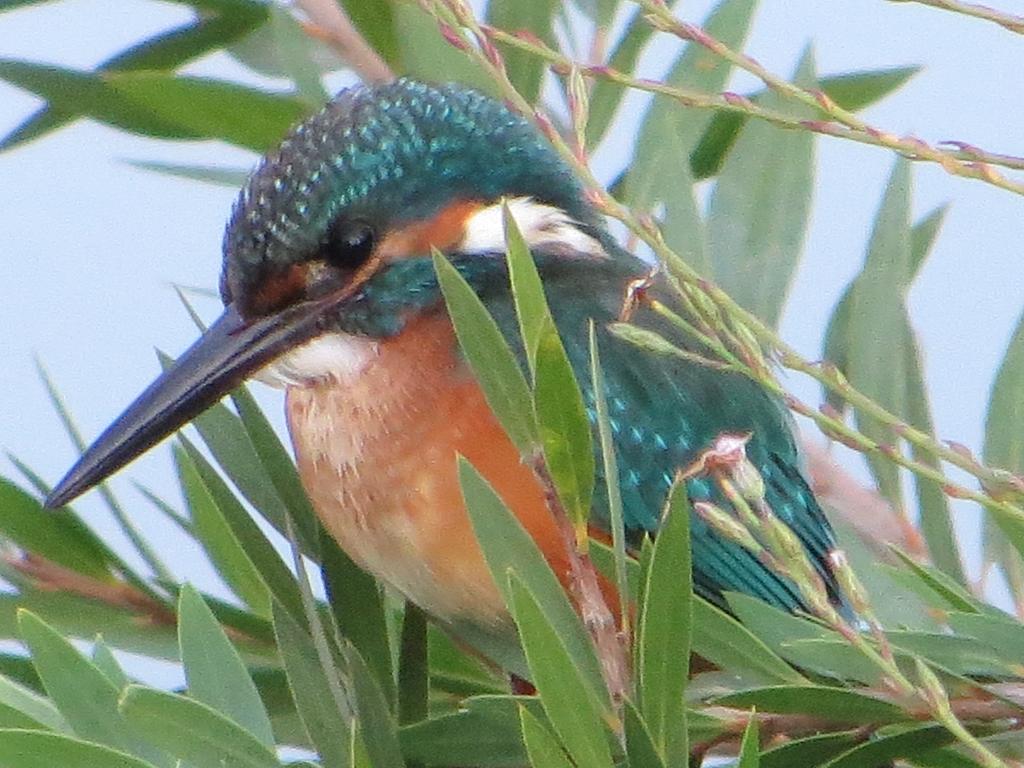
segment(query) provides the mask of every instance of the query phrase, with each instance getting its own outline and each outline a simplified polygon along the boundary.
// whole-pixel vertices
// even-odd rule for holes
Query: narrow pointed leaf
[[[347,663],[358,716],[358,728],[371,764],[375,768],[405,768],[397,732],[397,726],[390,711],[388,703],[357,649],[352,644],[346,644],[342,649],[342,653]]]
[[[808,132],[786,130],[762,121],[755,121],[747,124],[721,171],[710,202],[708,222],[708,244],[713,276],[718,284],[747,309],[773,326],[778,324],[801,253],[808,225],[814,178],[814,135]],[[815,90],[817,84],[813,53],[807,48],[792,79],[802,87]],[[810,119],[816,111],[806,106],[792,106],[792,101],[772,93],[763,100],[764,106]]]
[[[139,741],[118,710],[118,689],[98,668],[79,653],[70,643],[34,614],[22,610],[19,614],[19,626],[22,638],[30,651],[36,668],[50,698],[78,736],[116,749],[126,751],[161,766],[169,766],[170,761],[158,751]]]
[[[173,450],[180,483],[187,502],[195,534],[217,572],[239,597],[256,613],[265,617],[269,616],[269,593],[263,578],[239,542],[222,512],[199,475],[195,465],[181,446],[176,445]]]
[[[351,764],[350,754],[342,734],[348,733],[349,723],[339,707],[336,698],[341,692],[333,688],[321,664],[310,637],[276,601],[273,606],[274,626],[278,649],[284,666],[296,709],[311,742],[318,752],[325,768],[348,768]]]
[[[196,77],[176,76],[167,73],[145,72],[107,75],[104,79],[117,93],[158,118],[182,127],[195,137],[221,140],[231,144],[261,152],[276,144],[290,127],[308,114],[309,108],[299,99],[290,95],[272,93],[230,82]]]
[[[526,31],[536,36],[549,45],[556,45],[552,28],[553,15],[559,4],[553,0],[533,0],[526,2],[519,0],[493,0],[487,4],[487,23],[510,32]],[[510,80],[520,94],[532,104],[539,100],[540,88],[546,65],[540,58],[526,51],[504,47],[502,51],[506,70]]]
[[[508,579],[516,623],[530,669],[532,681],[537,688],[549,720],[576,764],[594,768],[611,767],[612,761],[603,720],[610,714],[599,706],[575,665],[563,641],[545,616],[537,600],[515,571],[510,571]]]
[[[400,60],[400,43],[396,26],[394,5],[390,3],[379,3],[372,0],[339,0],[352,22],[375,51],[397,71]]]
[[[303,487],[294,462],[268,420],[244,386],[232,393],[231,398],[265,472],[265,478],[270,480],[279,497],[288,511],[295,526],[302,553],[315,557],[319,554],[319,525],[317,517]]]
[[[519,713],[524,745],[532,768],[573,768],[572,764],[554,735],[533,715],[525,707],[521,707]]]
[[[178,436],[210,495],[214,500],[246,555],[256,568],[272,595],[282,603],[300,623],[304,623],[304,613],[301,598],[293,576],[275,549],[217,473],[206,460],[183,436]]]
[[[389,701],[395,701],[394,675],[392,664],[392,652],[382,589],[373,577],[354,563],[324,531],[321,537],[321,572],[335,624],[342,635],[353,643],[369,666]]]
[[[590,95],[590,107],[586,133],[588,146],[595,147],[605,135],[623,98],[628,90],[624,87],[605,79],[596,79],[593,83]],[[648,23],[642,10],[638,7],[635,11],[624,33],[609,57],[609,66],[617,71],[630,73],[634,71],[641,52],[655,30],[654,26]]]
[[[534,395],[534,406],[546,465],[561,502],[579,530],[584,530],[589,516],[595,478],[595,463],[589,419],[581,390],[561,341],[552,324],[540,338],[537,350]]]
[[[489,405],[515,445],[525,456],[537,442],[537,429],[533,416],[532,399],[522,372],[500,329],[474,291],[460,274],[438,251],[433,255],[435,268],[461,348],[481,387]]]
[[[197,181],[230,188],[236,190],[243,186],[249,175],[248,171],[240,169],[224,168],[216,166],[208,166],[190,165],[152,161],[140,161],[132,160],[127,163],[137,168],[192,181]]]
[[[759,746],[758,725],[755,713],[751,710],[751,716],[744,732],[740,748],[740,753],[736,768],[759,768],[760,764],[759,753]]]
[[[92,662],[119,691],[128,685],[131,681],[110,649],[103,640],[102,636],[98,635],[94,642]]]
[[[398,672],[398,706],[399,722],[404,725],[425,720],[429,713],[428,701],[430,686],[430,672],[428,654],[428,635],[426,614],[411,602],[406,601],[403,617]]]
[[[854,72],[820,78],[820,89],[839,106],[850,111],[859,111],[895,91],[921,69],[917,67],[898,67],[894,68]],[[691,175],[698,180],[717,175],[750,118],[743,114],[719,111],[715,113],[690,156]],[[746,96],[758,104],[768,94],[764,91]]]
[[[778,686],[749,690],[725,695],[712,700],[714,705],[748,709],[755,706],[758,711],[791,714],[806,714],[839,723],[881,723],[898,722],[909,719],[909,715],[896,705],[848,689],[806,685]]]
[[[692,606],[692,577],[689,528],[690,510],[684,482],[673,484],[651,560],[637,632],[638,655],[637,661],[640,708],[656,745],[668,768],[687,768],[688,754],[684,694],[689,672],[690,643],[693,623]]]
[[[268,748],[274,748],[274,739],[271,724],[257,689],[245,665],[209,608],[194,588],[186,584],[181,590],[179,600],[179,639],[189,695],[216,710],[250,733]]]
[[[104,550],[96,545],[95,538],[76,514],[68,509],[46,511],[38,500],[6,479],[0,478],[0,535],[23,550],[52,561],[84,575],[104,581],[109,581],[111,576]]]
[[[507,204],[503,208],[503,224],[506,242],[509,277],[522,341],[531,374],[535,376],[537,347],[543,334],[553,323],[541,279],[532,255]]]
[[[280,768],[274,753],[255,738],[228,718],[202,703],[176,694],[134,685],[127,689],[120,703],[120,709],[127,721],[151,742],[196,768]]]
[[[329,95],[323,85],[319,66],[314,61],[309,36],[291,13],[281,6],[270,5],[268,30],[273,43],[273,49],[281,69],[294,81],[296,94],[312,109],[318,109],[329,99]]]
[[[624,721],[624,735],[629,768],[665,768],[665,764],[655,744],[652,736],[644,720],[632,702],[626,700],[623,707]]]
[[[693,652],[723,668],[741,674],[744,678],[765,683],[797,683],[806,682],[805,678],[778,655],[761,639],[733,617],[703,599],[695,597],[693,601],[692,643]]]
[[[11,768],[95,768],[154,768],[153,764],[117,750],[60,734],[26,730],[0,730],[0,765]]]
[[[793,740],[763,752],[760,757],[760,768],[790,768],[794,766],[816,766],[824,763],[854,746],[864,739],[860,731],[843,731],[836,733],[826,733]]]
[[[459,478],[468,513],[492,577],[511,610],[512,596],[506,576],[509,569],[515,568],[521,579],[538,601],[543,612],[567,647],[574,664],[586,680],[591,694],[598,697],[608,706],[606,689],[591,641],[559,582],[534,542],[487,482],[463,457],[459,459]]]
[[[43,696],[19,682],[4,675],[0,675],[0,705],[18,712],[25,716],[33,724],[33,728],[46,729],[67,734],[72,732],[71,726],[53,703]]]

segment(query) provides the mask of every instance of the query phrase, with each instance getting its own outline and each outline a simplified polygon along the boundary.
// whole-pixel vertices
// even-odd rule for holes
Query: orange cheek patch
[[[379,254],[386,259],[396,259],[412,256],[428,255],[432,246],[442,250],[457,244],[463,239],[466,220],[483,207],[481,202],[467,200],[454,203],[443,209],[432,218],[409,225],[402,229],[391,232],[381,243],[378,250]]]
[[[248,310],[256,314],[265,314],[281,307],[298,297],[304,292],[307,284],[307,264],[293,264],[285,272],[267,278],[251,297]]]

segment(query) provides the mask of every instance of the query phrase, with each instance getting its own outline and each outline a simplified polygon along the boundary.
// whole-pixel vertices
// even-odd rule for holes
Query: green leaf
[[[855,730],[832,733],[824,733],[793,740],[763,752],[760,757],[760,768],[792,768],[792,766],[818,766],[864,740],[863,731]]]
[[[684,483],[678,482],[673,485],[651,559],[638,626],[637,641],[637,673],[641,712],[667,768],[687,768],[688,751],[684,696],[689,670],[690,645],[693,622],[692,607],[692,578],[689,521],[691,512]]]
[[[319,109],[330,97],[322,83],[320,68],[314,60],[310,36],[305,32],[291,13],[280,6],[271,3],[268,30],[273,43],[273,51],[277,58],[280,68],[289,75],[295,85],[296,94],[312,109]]]
[[[501,696],[487,695],[474,697],[462,701],[456,712],[402,728],[400,735],[403,753],[407,760],[420,762],[429,765],[470,765],[482,768],[521,768],[527,761],[518,714],[520,707],[527,707],[536,718],[544,716],[539,700],[534,697]]]
[[[814,135],[810,132],[786,130],[762,121],[754,121],[746,126],[721,171],[710,200],[707,233],[712,274],[717,283],[742,305],[772,326],[777,326],[799,261],[808,226],[814,179]],[[765,107],[809,120],[816,110],[803,105],[791,107],[792,101],[780,94],[771,94],[762,101]],[[807,47],[793,77],[795,84],[808,89],[817,88],[813,51]]]
[[[531,374],[535,376],[536,364],[536,354],[541,338],[553,322],[538,269],[508,205],[504,202],[502,212],[504,233],[507,247],[506,256],[511,287],[522,341]]]
[[[264,470],[264,480],[269,479],[291,517],[303,553],[316,558],[319,552],[319,522],[299,477],[296,467],[288,451],[283,445],[268,420],[245,387],[240,387],[232,393],[231,398]]]
[[[546,617],[537,599],[513,569],[508,572],[508,587],[511,594],[515,620],[530,669],[532,682],[536,686],[546,713],[555,731],[577,765],[599,768],[613,765],[603,722],[611,713],[592,693],[559,634]]]
[[[616,111],[628,89],[607,79],[598,78],[593,83],[589,99],[589,113],[586,130],[587,145],[591,147],[596,146],[606,134],[608,128],[611,124]],[[641,9],[637,8],[634,12],[624,33],[611,53],[609,59],[609,66],[619,72],[630,73],[634,72],[641,52],[655,30],[654,26],[648,23]]]
[[[985,422],[985,434],[983,456],[986,464],[1004,469],[1019,476],[1024,475],[1024,391],[1024,312],[1022,314],[1008,344],[1006,352],[993,382],[989,398]],[[1019,554],[1024,554],[1024,534],[1018,521],[1006,515],[995,515],[989,511],[988,516],[1004,533]],[[1008,571],[1013,568],[1013,564],[1008,562],[1008,556],[1004,554],[1001,559]]]
[[[133,684],[125,692],[120,703],[120,710],[129,723],[150,741],[197,768],[279,768],[279,764],[274,754],[253,735],[207,705],[186,697]]]
[[[699,597],[693,599],[692,643],[693,652],[722,668],[742,675],[746,679],[766,683],[805,683],[806,679],[772,650],[766,643],[730,615]]]
[[[489,570],[508,607],[512,609],[512,594],[507,583],[507,572],[514,568],[539,603],[543,612],[566,646],[575,666],[585,678],[591,694],[608,707],[607,692],[590,638],[557,579],[533,540],[483,477],[461,456],[459,462],[459,478],[468,513]]]
[[[262,577],[235,536],[223,513],[199,475],[195,465],[180,445],[175,445],[173,451],[179,479],[189,510],[195,534],[217,572],[238,596],[256,613],[265,617],[269,616],[269,593]]]
[[[624,726],[624,735],[629,768],[664,768],[665,764],[660,755],[649,729],[635,706],[628,699],[623,702]]]
[[[528,455],[537,442],[537,427],[533,417],[532,398],[521,369],[498,326],[472,288],[444,256],[436,250],[433,255],[434,266],[461,348],[481,388],[490,407],[510,438],[522,454]]]
[[[839,106],[850,111],[859,111],[895,91],[921,69],[918,67],[899,67],[895,68],[853,72],[820,78],[819,88]],[[747,123],[748,117],[740,113],[716,111],[690,156],[690,168],[694,179],[701,180],[717,174]],[[762,91],[746,97],[758,104],[770,92]]]
[[[178,626],[181,655],[190,696],[216,710],[245,729],[268,748],[274,748],[274,738],[270,721],[256,687],[245,665],[209,608],[194,588],[186,584],[179,595]]]
[[[585,541],[586,531],[595,480],[595,460],[588,416],[581,390],[561,341],[553,325],[549,325],[548,330],[540,338],[537,350],[534,392],[534,405],[546,466],[561,503],[576,525],[578,541]]]
[[[22,610],[19,614],[19,624],[22,638],[31,653],[36,668],[49,696],[77,735],[85,739],[128,752],[161,766],[169,766],[169,760],[158,752],[139,742],[118,711],[118,689],[98,668],[84,657],[65,639],[52,628],[32,613]]]
[[[446,80],[462,83],[479,89],[486,93],[495,94],[497,90],[492,80],[461,52],[447,42],[441,35],[436,21],[416,4],[398,2],[390,4],[394,22],[394,27],[399,49],[399,57],[402,63],[401,74],[426,80],[436,79],[438,73],[443,72]],[[379,7],[379,3],[371,3],[373,8]]]
[[[137,168],[174,177],[237,189],[243,186],[248,178],[249,172],[245,170],[210,166],[191,165],[153,161],[142,161],[128,160],[128,164]]]
[[[791,685],[753,689],[725,695],[712,700],[713,705],[747,709],[754,707],[759,711],[788,714],[806,714],[837,723],[863,724],[870,723],[892,723],[909,719],[909,715],[896,705],[849,689],[810,685]]]
[[[317,652],[309,635],[276,601],[273,605],[274,625],[278,650],[285,669],[295,707],[311,742],[318,752],[325,768],[348,768],[351,762],[347,746],[340,736],[349,732],[349,705],[337,679],[329,679],[328,674],[337,675],[334,670],[327,672],[320,663]]]
[[[896,758],[912,758],[916,755],[926,753],[951,742],[955,738],[943,726],[929,724],[890,733],[882,734],[867,742],[852,748],[825,764],[823,768],[862,768],[866,766],[885,765]]]
[[[216,472],[199,452],[184,437],[179,435],[180,440],[210,495],[217,505],[238,542],[270,591],[300,622],[304,624],[304,612],[301,598],[294,577],[272,545]]]
[[[740,753],[736,768],[759,768],[760,763],[759,754],[759,746],[758,723],[753,709],[744,732],[740,748]]]
[[[604,378],[600,358],[595,323],[591,321],[589,327],[589,347],[591,362],[591,378],[595,409],[595,419],[599,432],[610,528],[612,537],[613,572],[614,578],[610,580],[615,584],[619,599],[619,611],[621,627],[628,628],[631,597],[626,552],[623,505],[621,496],[620,479],[606,397]],[[591,542],[591,556],[597,548]]]
[[[190,60],[222,47],[248,34],[266,19],[266,8],[257,3],[251,3],[244,13],[234,12],[230,14],[201,17],[171,30],[160,33],[128,48],[101,63],[97,69],[101,71],[133,71],[163,69],[174,69]],[[0,142],[0,148],[8,149],[56,130],[82,115],[80,111],[69,109],[62,103],[48,103],[25,120]]]
[[[94,642],[92,662],[119,691],[128,685],[131,681],[118,662],[112,651],[103,640],[102,635],[97,635]]]
[[[666,241],[671,248],[702,274],[707,274],[708,266],[703,227],[694,196],[688,166],[679,160],[689,155],[712,115],[710,111],[683,107],[667,99],[653,98],[639,132],[634,159],[626,178],[622,196],[625,203],[642,211],[652,211],[659,202],[666,206]],[[697,43],[688,43],[664,80],[669,85],[715,94],[724,89],[732,65]],[[723,0],[701,25],[711,35],[732,48],[742,48],[757,0]]]
[[[550,46],[557,47],[552,28],[554,13],[559,4],[553,0],[533,0],[526,2],[519,0],[493,0],[487,4],[486,23],[510,32],[526,31],[537,37]],[[505,67],[511,82],[516,89],[529,103],[534,104],[539,100],[542,78],[548,66],[541,58],[528,52],[505,46],[499,46],[502,50]]]
[[[394,676],[392,665],[392,651],[390,643],[383,594],[380,586],[372,576],[358,567],[338,546],[325,530],[321,535],[321,572],[335,624],[342,635],[353,643],[375,675],[389,701],[395,701]]]
[[[397,726],[393,719],[386,699],[358,651],[352,644],[348,643],[343,646],[342,653],[347,663],[358,716],[358,729],[365,745],[370,764],[375,768],[404,768],[404,763],[398,739]]]
[[[107,74],[103,79],[115,92],[157,118],[182,127],[194,138],[219,139],[231,144],[261,152],[277,144],[288,129],[309,113],[308,107],[295,96],[274,93],[225,81],[155,72]]]
[[[0,78],[15,86],[32,93],[48,101],[52,107],[66,113],[79,114],[122,129],[161,138],[196,138],[193,134],[175,121],[157,116],[116,91],[98,74],[15,60],[0,60]],[[24,127],[3,139],[0,148],[6,149],[25,140]]]
[[[395,4],[391,2],[380,2],[376,0],[338,0],[349,18],[369,44],[394,69],[399,62],[400,44],[395,19]]]
[[[946,618],[951,628],[957,633],[975,638],[991,647],[1005,663],[1018,666],[1017,674],[1024,658],[1024,625],[1008,616],[1003,617],[973,613],[952,612]]]
[[[153,764],[101,745],[78,740],[65,735],[37,731],[0,729],[0,764],[6,768],[53,768],[57,766],[64,768],[153,768]]]
[[[430,685],[430,672],[428,654],[427,618],[425,613],[410,601],[406,601],[403,617],[398,672],[399,683],[398,690],[398,704],[399,722],[404,725],[425,720],[428,716],[428,700]]]
[[[889,546],[890,551],[897,556],[905,567],[904,573],[913,574],[926,589],[943,600],[943,608],[949,607],[962,612],[976,613],[983,610],[983,605],[969,592],[962,585],[955,581],[948,575],[930,566],[923,564],[893,545]]]
[[[524,707],[520,707],[519,712],[524,744],[532,768],[574,768],[572,764],[554,735],[533,715]]]
[[[95,543],[95,537],[76,514],[68,508],[54,511],[44,509],[39,501],[6,479],[0,477],[0,535],[26,551],[54,562],[86,576],[107,582],[111,579],[108,562],[103,549]]]
[[[0,675],[0,706],[16,711],[25,717],[33,728],[46,729],[67,734],[71,733],[72,729],[68,722],[53,703],[35,691],[16,681],[4,675]]]

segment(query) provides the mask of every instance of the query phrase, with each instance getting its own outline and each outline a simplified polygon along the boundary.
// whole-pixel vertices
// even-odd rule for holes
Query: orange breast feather
[[[568,575],[565,553],[539,484],[493,416],[481,391],[457,355],[457,344],[447,316],[423,319],[396,338],[377,343],[374,358],[359,372],[308,387],[288,389],[288,418],[302,480],[325,526],[354,560],[433,614],[446,619],[463,619],[491,625],[507,622],[504,607],[483,560],[463,504],[456,472],[456,454],[462,454],[488,479],[534,539],[563,583]]]

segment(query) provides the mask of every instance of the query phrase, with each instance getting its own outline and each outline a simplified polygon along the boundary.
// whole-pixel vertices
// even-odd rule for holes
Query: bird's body
[[[595,400],[589,373],[588,328],[592,320],[598,330],[629,545],[638,546],[645,533],[656,535],[666,494],[678,469],[691,463],[722,433],[749,433],[747,455],[765,482],[765,500],[795,532],[838,601],[826,558],[833,544],[832,532],[803,477],[788,415],[776,398],[742,375],[640,350],[606,331],[619,312],[627,285],[648,269],[617,246],[584,196],[577,180],[533,127],[490,99],[461,87],[398,81],[390,85],[349,90],[296,130],[257,169],[242,193],[226,232],[222,294],[228,309],[223,318],[100,439],[56,491],[51,501],[62,502],[117,468],[250,375],[285,386],[288,423],[302,481],[324,526],[355,561],[448,626],[472,637],[516,637],[474,537],[457,480],[456,456],[466,456],[493,486],[535,541],[559,577],[567,580],[567,555],[547,504],[545,490],[496,420],[460,351],[430,259],[431,247],[442,250],[483,301],[524,363],[505,262],[501,207],[508,204],[533,254],[559,331],[593,415]],[[746,592],[788,611],[803,607],[798,589],[695,516],[692,523],[694,586],[703,597],[722,603],[726,591]],[[722,502],[712,481],[699,475],[687,482],[692,499]],[[598,481],[592,526],[608,532],[607,503]],[[641,308],[638,322],[658,326],[655,315]]]

